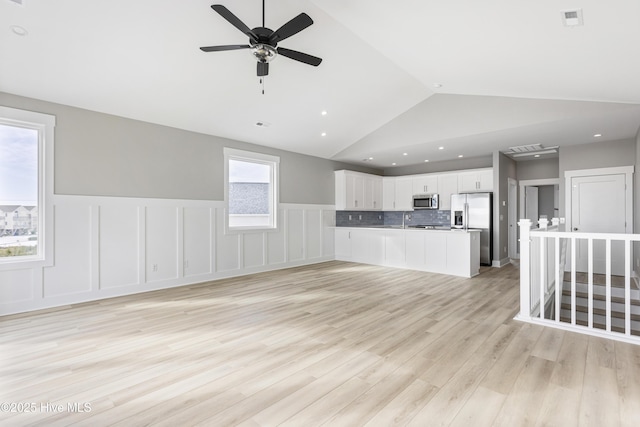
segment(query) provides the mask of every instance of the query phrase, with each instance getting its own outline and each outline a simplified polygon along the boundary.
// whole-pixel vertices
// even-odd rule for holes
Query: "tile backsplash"
[[[336,211],[336,226],[343,227],[359,227],[389,225],[402,225],[402,214],[410,216],[405,221],[405,225],[441,225],[446,226],[450,224],[450,210],[417,210],[404,212],[394,211]]]

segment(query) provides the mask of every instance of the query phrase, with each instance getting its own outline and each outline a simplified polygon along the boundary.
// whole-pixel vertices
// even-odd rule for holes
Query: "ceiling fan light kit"
[[[308,54],[285,48],[277,47],[278,42],[289,38],[313,24],[313,20],[306,14],[302,13],[290,20],[275,31],[265,27],[264,16],[265,5],[263,0],[262,4],[263,8],[263,19],[262,26],[251,29],[223,5],[215,4],[210,7],[249,38],[249,45],[229,45],[201,47],[200,49],[205,52],[225,51],[229,50],[250,49],[257,62],[257,75],[261,79],[269,74],[269,64],[278,54],[309,65],[317,66],[321,63],[322,59]]]

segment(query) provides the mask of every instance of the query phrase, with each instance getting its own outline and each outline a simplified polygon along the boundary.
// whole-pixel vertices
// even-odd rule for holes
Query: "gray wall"
[[[636,164],[636,139],[628,139],[626,140],[608,141],[570,146],[561,147],[559,151],[559,175],[561,184],[559,194],[559,209],[561,218],[565,216],[565,190],[564,179],[565,171],[573,170],[590,169],[623,166],[632,166]]]
[[[500,152],[496,151],[493,156],[493,162],[498,167],[494,167],[494,191],[493,195],[494,201],[494,214],[493,226],[494,224],[493,260],[498,261],[508,258],[508,185],[507,178],[511,178],[516,179],[516,162],[512,159]]]
[[[206,200],[224,200],[224,176],[223,147],[230,147],[280,156],[280,202],[290,203],[334,204],[334,170],[347,169],[379,174],[380,170],[355,166],[323,159],[149,123],[13,95],[0,92],[0,105],[44,113],[56,116],[55,145],[55,194]]]
[[[468,169],[483,168],[493,167],[493,156],[484,156],[480,157],[458,159],[446,161],[432,162],[409,166],[388,168],[384,169],[384,176],[397,176],[418,174],[443,172]]]
[[[556,158],[538,159],[516,162],[517,175],[517,179],[522,180],[549,179],[559,177],[559,159],[557,156]]]

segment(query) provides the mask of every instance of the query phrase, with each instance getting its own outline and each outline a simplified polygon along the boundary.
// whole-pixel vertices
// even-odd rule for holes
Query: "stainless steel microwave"
[[[434,193],[435,194],[417,194],[413,196],[413,210],[420,209],[439,209],[439,195]]]

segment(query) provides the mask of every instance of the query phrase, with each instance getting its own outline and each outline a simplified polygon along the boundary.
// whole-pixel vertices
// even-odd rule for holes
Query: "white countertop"
[[[428,232],[449,233],[480,232],[480,229],[452,229],[448,228],[444,229],[418,228],[407,226],[403,227],[394,225],[382,225],[378,226],[336,226],[332,228],[339,229],[355,229],[386,230],[409,231]]]

